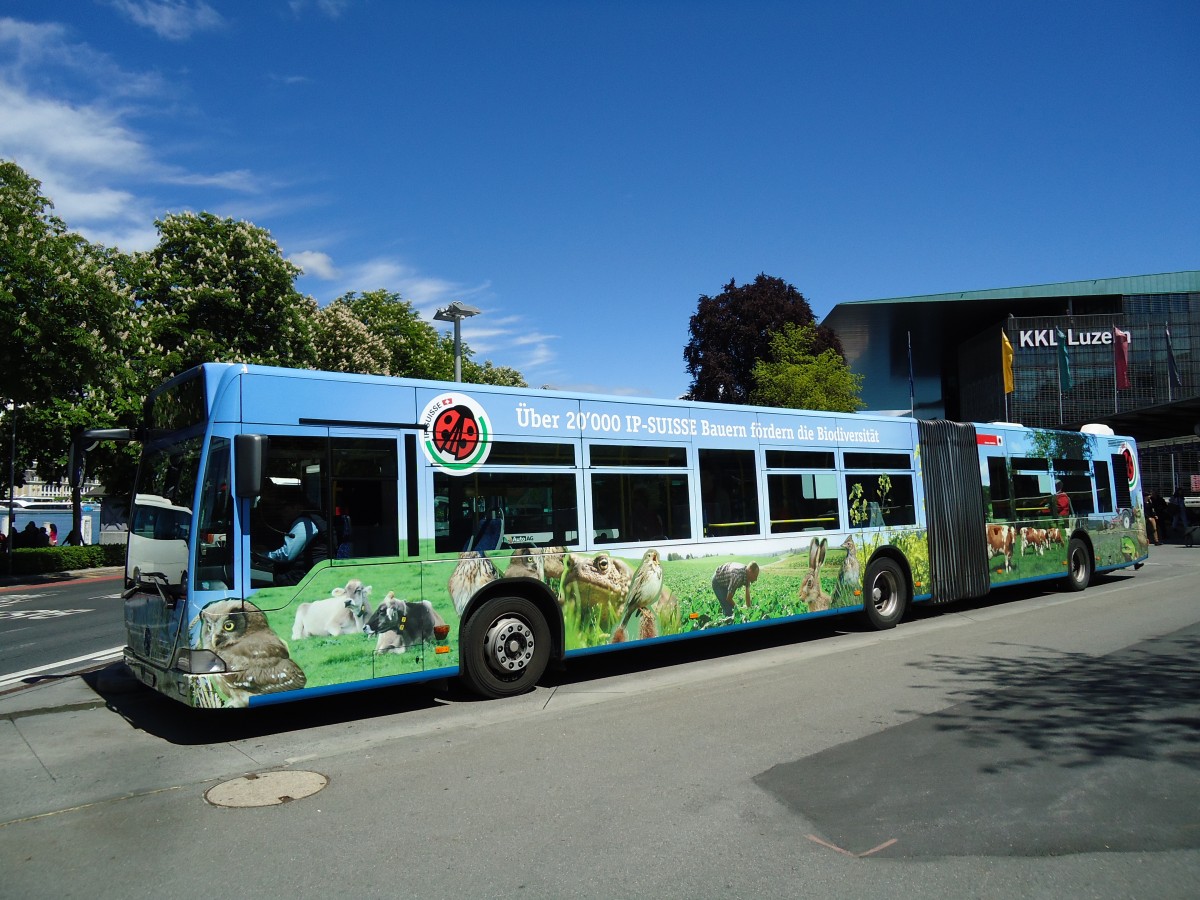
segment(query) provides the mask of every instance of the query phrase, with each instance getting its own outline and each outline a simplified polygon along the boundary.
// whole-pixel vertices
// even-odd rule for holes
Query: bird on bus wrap
[[[663,574],[659,551],[650,548],[644,553],[642,562],[635,573],[626,594],[623,616],[613,635],[612,642],[619,643],[626,639],[627,627],[634,614],[639,613],[643,616],[652,616],[649,607],[657,601],[663,589]]]
[[[846,551],[846,555],[841,564],[837,577],[833,594],[836,605],[852,605],[859,601],[856,593],[861,591],[862,583],[860,562],[857,556],[857,548],[852,536],[848,536],[840,547]]]
[[[251,695],[296,690],[305,687],[306,674],[290,657],[288,647],[270,628],[264,613],[251,602],[239,600],[223,600],[209,605],[200,612],[202,645],[216,654],[226,663],[228,671],[219,677],[228,692],[230,707],[246,707]]]

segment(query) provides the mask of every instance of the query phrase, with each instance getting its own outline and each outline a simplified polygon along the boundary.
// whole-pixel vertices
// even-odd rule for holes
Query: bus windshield
[[[185,592],[188,571],[187,546],[192,530],[192,505],[199,473],[205,421],[204,378],[197,372],[166,386],[150,398],[145,407],[146,442],[130,515],[130,541],[126,563],[126,579],[138,587],[160,586],[175,597]]]
[[[182,593],[186,584],[188,565],[188,541],[191,530],[192,510],[201,457],[202,438],[198,436],[174,443],[150,445],[145,451],[139,473],[139,481],[131,509],[126,575],[129,582],[140,586],[150,582],[158,584],[176,596]]]

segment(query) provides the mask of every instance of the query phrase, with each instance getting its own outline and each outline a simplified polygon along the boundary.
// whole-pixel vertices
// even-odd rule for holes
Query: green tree
[[[0,160],[0,335],[0,398],[4,403],[2,433],[10,439],[16,425],[16,481],[23,483],[23,472],[30,467],[51,482],[64,475],[72,428],[111,426],[132,409],[129,357],[136,352],[139,331],[132,313],[132,300],[123,275],[129,270],[126,256],[87,242],[51,213],[52,202],[41,193],[41,184],[12,161]]]
[[[689,321],[690,339],[684,350],[684,359],[692,379],[688,399],[730,403],[747,403],[754,390],[754,365],[768,355],[771,336],[789,324],[815,326],[815,318],[809,303],[796,288],[780,279],[759,274],[752,283],[740,286],[732,279],[716,297],[700,296],[696,312]],[[819,354],[828,349],[843,357],[841,345],[831,330],[818,326],[812,352]]]
[[[397,293],[380,289],[363,293],[349,292],[333,301],[329,307],[342,306],[358,321],[362,323],[378,344],[382,352],[380,374],[418,378],[446,379],[453,376],[452,348],[448,353],[441,344],[436,329],[421,318],[410,302],[405,300]]]
[[[769,358],[756,362],[753,371],[754,388],[751,394],[751,402],[768,406],[843,412],[852,412],[862,409],[864,405],[860,397],[863,377],[852,373],[840,353],[831,348],[816,352],[820,339],[816,328],[810,324],[798,325],[789,323],[769,338]]]
[[[519,370],[506,366],[496,366],[488,359],[481,365],[472,360],[464,359],[463,366],[463,377],[464,381],[471,383],[513,387],[528,387],[527,381]]]
[[[155,223],[161,237],[157,247],[141,258],[137,296],[150,343],[145,389],[205,361],[258,363],[302,368],[314,365],[317,356],[313,341],[315,303],[297,292],[293,283],[301,270],[285,258],[269,232],[250,223],[203,213],[172,214]]]
[[[396,293],[381,289],[362,293],[350,292],[336,299],[320,313],[325,323],[345,322],[347,314],[363,326],[372,338],[369,350],[353,351],[356,359],[369,354],[373,359],[362,362],[363,368],[338,368],[339,371],[357,371],[436,380],[452,380],[454,371],[453,338],[449,333],[439,334],[432,324],[423,320],[411,304]],[[526,381],[518,370],[505,366],[496,366],[489,360],[481,364],[474,361],[472,349],[462,342],[462,373],[464,382],[526,387]],[[334,334],[321,343],[334,346],[338,339]],[[330,356],[323,353],[320,365],[325,367]]]

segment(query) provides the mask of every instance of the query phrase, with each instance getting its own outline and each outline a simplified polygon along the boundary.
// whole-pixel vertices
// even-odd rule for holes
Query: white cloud
[[[219,187],[242,192],[257,192],[260,188],[257,177],[251,172],[243,169],[209,174],[199,173],[165,173],[162,180],[170,183],[193,186]]]
[[[291,0],[289,6],[293,14],[298,17],[302,15],[310,8],[314,8],[329,18],[334,19],[339,18],[343,11],[350,5],[348,0]]]
[[[152,223],[161,210],[161,201],[153,195],[154,184],[211,187],[252,195],[262,190],[261,179],[245,169],[195,173],[161,159],[147,136],[129,124],[131,117],[148,111],[137,103],[116,107],[111,101],[148,95],[161,104],[165,88],[157,77],[125,72],[108,57],[83,44],[70,43],[63,25],[22,22],[11,18],[0,18],[0,149],[0,157],[10,158],[43,184],[43,193],[53,201],[56,214],[71,228],[89,239],[129,251],[150,248],[158,241]]]
[[[138,25],[150,29],[164,39],[180,41],[186,39],[196,32],[219,28],[225,23],[219,13],[203,0],[109,0],[109,5]]]
[[[135,73],[124,70],[107,55],[81,43],[73,43],[68,40],[66,27],[59,23],[33,23],[0,16],[0,46],[9,52],[0,52],[0,73],[15,84],[23,83],[27,75],[33,75],[32,81],[38,84],[52,84],[61,94],[67,90],[63,75],[79,76],[89,85],[100,85],[108,96],[132,97],[157,95],[164,90],[164,82],[157,73]]]
[[[339,274],[329,254],[317,251],[302,251],[289,256],[289,260],[299,267],[307,275],[328,281],[335,279]]]
[[[121,123],[117,114],[95,107],[73,105],[60,100],[37,97],[16,86],[0,81],[0,149],[7,154],[31,156],[50,166],[74,169],[82,165],[91,170],[137,171],[148,165],[145,149],[138,137]]]
[[[136,223],[124,228],[113,225],[101,228],[94,228],[86,226],[73,229],[89,241],[109,247],[116,247],[127,253],[152,250],[157,244],[159,237],[156,227]]]
[[[338,265],[324,252],[310,250],[291,255],[290,259],[305,270],[305,275],[331,282],[330,289],[321,293],[331,299],[352,291],[359,293],[382,289],[397,292],[440,332],[449,329],[447,323],[432,320],[436,309],[456,299],[481,306],[482,315],[471,318],[463,328],[463,336],[478,361],[490,360],[497,365],[511,366],[534,378],[529,371],[549,366],[558,356],[553,346],[559,337],[530,328],[525,318],[518,314],[506,314],[500,311],[489,282],[472,287],[458,282],[422,273],[410,265],[393,258],[379,257],[354,265]]]

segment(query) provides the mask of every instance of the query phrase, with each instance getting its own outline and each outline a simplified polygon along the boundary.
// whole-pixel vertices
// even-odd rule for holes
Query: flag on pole
[[[1006,395],[1014,392],[1014,383],[1013,366],[1014,350],[1006,334],[1002,329],[1002,364],[1004,384],[1004,391]]]
[[[913,363],[911,335],[911,331],[907,332],[908,370],[908,383],[910,398],[910,415],[915,416],[915,393]]]
[[[1070,391],[1073,385],[1070,361],[1067,346],[1066,337],[1061,329],[1056,329],[1056,336],[1058,348],[1058,361],[1060,392]]]
[[[1182,388],[1182,379],[1173,352],[1173,346],[1168,323],[1164,328],[1167,352],[1167,358],[1169,381],[1172,386],[1176,388]]]
[[[1129,389],[1131,385],[1129,374],[1129,354],[1130,334],[1113,325],[1115,384],[1117,389]]]

